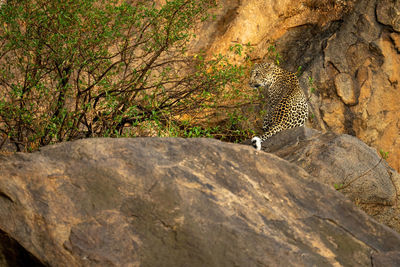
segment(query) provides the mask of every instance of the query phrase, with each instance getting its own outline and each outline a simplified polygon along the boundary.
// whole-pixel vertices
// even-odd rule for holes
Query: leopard
[[[279,132],[288,129],[303,126],[308,118],[308,102],[304,93],[300,86],[297,75],[280,67],[274,63],[265,62],[255,64],[251,72],[249,84],[251,88],[261,89],[260,91],[264,92],[266,100],[266,114],[263,121],[263,132],[262,136],[256,136],[251,139],[252,146],[261,151],[262,143]]]

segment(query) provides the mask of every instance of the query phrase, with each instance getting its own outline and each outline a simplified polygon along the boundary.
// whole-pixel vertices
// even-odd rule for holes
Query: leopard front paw
[[[256,147],[256,150],[261,150],[261,145],[262,141],[259,137],[255,136],[257,137],[253,137],[251,140],[252,145],[255,149]]]

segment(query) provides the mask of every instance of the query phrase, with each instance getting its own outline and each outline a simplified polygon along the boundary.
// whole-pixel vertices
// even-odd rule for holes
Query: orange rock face
[[[334,130],[342,128],[341,132],[355,135],[368,144],[374,147],[379,151],[389,152],[388,161],[396,170],[400,170],[400,119],[399,115],[400,109],[399,95],[400,61],[398,46],[399,33],[394,30],[394,26],[382,26],[375,18],[375,12],[382,17],[385,10],[377,13],[375,3],[363,1],[359,3],[351,14],[347,17],[340,30],[327,40],[327,45],[322,51],[324,56],[319,64],[316,60],[313,72],[325,78],[319,81],[331,93],[314,104],[322,110],[333,101],[345,106],[344,112],[336,109],[337,117],[324,116],[323,121],[329,128]],[[334,73],[329,74],[324,66],[331,65],[336,69]],[[339,114],[344,114],[345,122],[338,120]],[[334,88],[328,86],[334,80]],[[393,21],[388,18],[384,21]]]
[[[225,53],[231,45],[236,43],[245,44],[250,42],[255,48],[253,55],[254,58],[265,56],[268,47],[290,30],[301,26],[314,24],[317,25],[324,25],[332,21],[340,19],[352,5],[352,1],[347,1],[348,3],[341,3],[344,1],[334,1],[330,0],[314,1],[310,0],[300,1],[282,0],[278,1],[272,0],[261,1],[253,0],[249,1],[231,0],[219,0],[218,7],[213,12],[216,16],[216,20],[207,22],[198,29],[198,37],[193,46],[194,49],[205,48],[211,54]]]

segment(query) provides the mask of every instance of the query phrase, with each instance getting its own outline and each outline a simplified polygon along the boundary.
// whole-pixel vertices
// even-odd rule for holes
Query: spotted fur
[[[262,142],[279,132],[283,130],[292,128],[304,125],[304,124],[308,117],[308,109],[307,100],[300,86],[296,75],[279,67],[272,63],[255,64],[251,74],[249,85],[252,87],[264,89],[266,96],[267,105],[266,116],[264,119],[263,126],[264,133],[260,138]],[[255,144],[258,137],[254,137],[253,140],[253,144]]]

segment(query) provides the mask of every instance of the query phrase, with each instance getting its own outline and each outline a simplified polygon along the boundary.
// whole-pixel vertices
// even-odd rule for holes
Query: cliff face
[[[201,48],[206,49],[209,54],[222,53],[228,50],[229,46],[236,43],[251,43],[254,49],[251,55],[252,60],[259,61],[266,59],[269,45],[274,44],[282,57],[282,67],[295,72],[300,65],[304,72],[300,78],[304,89],[309,91],[308,77],[313,77],[317,89],[310,99],[313,117],[308,124],[315,128],[354,135],[378,150],[389,152],[388,162],[396,169],[400,171],[400,118],[397,114],[400,110],[399,92],[400,66],[400,1],[396,0],[349,1],[333,0],[317,1],[307,0],[295,2],[291,1],[221,0],[219,4],[220,8],[215,11],[216,19],[199,26],[198,39],[193,42],[192,49],[197,50]]]
[[[265,56],[269,46],[287,33],[292,32],[300,27],[310,25],[323,25],[342,18],[345,13],[353,6],[353,1],[334,1],[330,0],[316,1],[307,0],[305,1],[296,1],[284,0],[278,1],[272,0],[260,1],[252,0],[248,1],[232,0],[222,0],[218,1],[218,8],[215,10],[216,20],[204,24],[199,31],[200,36],[196,48],[203,47],[207,47],[210,54],[215,53],[223,53],[234,43],[240,43],[244,44],[250,42],[255,49],[252,57],[257,58]]]
[[[398,82],[400,78],[400,54],[398,22],[393,21],[398,15],[400,11],[400,1],[397,1],[397,10],[393,1],[361,1],[351,15],[346,18],[339,30],[329,38],[319,57],[313,63],[309,71],[320,83],[321,93],[319,97],[313,100],[314,107],[318,108],[323,123],[330,129],[343,133],[347,133],[355,135],[368,144],[376,148],[389,152],[389,163],[399,171],[400,165],[400,138],[399,134],[400,124],[399,116],[400,104],[398,100],[400,87]]]

